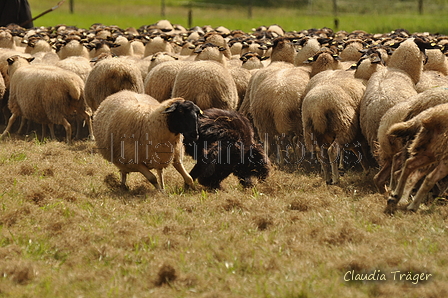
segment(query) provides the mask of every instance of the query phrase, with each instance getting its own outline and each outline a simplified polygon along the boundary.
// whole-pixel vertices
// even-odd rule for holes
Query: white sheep
[[[122,90],[130,90],[139,93],[144,93],[143,78],[140,70],[135,62],[125,57],[119,58],[108,58],[101,60],[94,65],[87,78],[84,92],[86,101],[92,110],[94,112],[102,101],[108,96]]]
[[[365,90],[365,87],[362,81],[354,78],[354,73],[350,71],[340,70],[328,70],[319,73],[312,77],[305,91],[305,96],[302,102],[302,118],[303,134],[306,146],[309,151],[318,153],[318,158],[322,168],[325,180],[327,184],[337,184],[339,180],[338,160],[343,149],[353,151],[363,166],[364,170],[368,170],[368,163],[365,157],[368,147],[366,141],[362,136],[359,124],[359,108],[360,102]]]
[[[187,63],[192,63],[187,61],[177,60],[172,61],[168,61],[158,65],[149,71],[144,81],[144,92],[149,95],[161,102],[170,98],[172,93],[173,88],[176,77],[179,72]]]
[[[407,150],[408,143],[416,136],[408,134],[405,138],[394,138],[387,134],[392,125],[409,120],[426,110],[437,105],[448,103],[448,87],[438,87],[429,89],[411,97],[406,101],[399,103],[388,110],[381,119],[378,131],[378,148],[375,154],[380,166],[380,171],[375,175],[374,180],[375,184],[381,193],[387,190],[386,185],[391,189],[395,189],[395,174],[402,165],[400,162],[404,157],[403,151]],[[390,178],[389,185],[385,183]]]
[[[361,129],[368,142],[371,149],[372,153],[376,150],[376,146],[378,130],[381,118],[389,108],[402,101],[406,100],[410,97],[417,94],[415,85],[420,79],[423,66],[423,55],[422,51],[416,43],[414,37],[403,41],[388,60],[387,66],[372,74],[367,84],[365,93],[361,101],[360,118]],[[422,42],[418,41],[419,45]]]
[[[232,110],[236,109],[239,100],[237,88],[234,80],[229,70],[220,63],[213,61],[194,61],[181,68],[175,79],[172,92],[171,97],[180,97],[192,101],[204,110],[213,107],[223,109]]]
[[[446,149],[448,145],[448,137],[447,139],[448,128],[446,120],[448,116],[448,104],[442,104],[426,110],[408,121],[399,123],[392,126],[388,132],[389,136],[395,136],[402,137],[411,134],[415,134],[415,137],[408,149],[409,158],[403,164],[397,184],[389,197],[387,211],[394,211],[399,201],[407,199],[412,190],[421,179],[424,178],[417,191],[411,204],[407,206],[407,210],[417,211],[422,201],[427,197],[429,192],[439,180],[448,175],[448,157]]]
[[[126,182],[127,174],[131,172],[141,172],[156,189],[164,189],[163,169],[172,164],[182,176],[186,185],[194,188],[193,180],[182,165],[182,133],[186,139],[196,140],[198,136],[198,116],[201,112],[199,108],[191,102],[180,98],[174,98],[160,103],[149,95],[136,93],[128,90],[123,90],[107,97],[100,105],[93,118],[93,130],[99,152],[103,157],[114,164],[120,170],[122,187],[126,188]],[[159,180],[151,173],[150,169],[157,169]]]
[[[26,59],[19,56],[14,56],[7,59],[10,66],[9,71],[11,76],[10,89],[10,94],[8,106],[12,113],[2,137],[9,133],[14,122],[19,116],[43,125],[43,132],[42,137],[44,137],[46,125],[49,125],[52,137],[55,138],[54,131],[54,124],[58,124],[63,125],[66,131],[66,140],[70,145],[72,130],[71,125],[67,119],[76,113],[82,116],[87,123],[91,136],[91,119],[86,111],[87,107],[83,95],[84,83],[80,77],[74,73],[55,66],[37,65],[29,65],[30,59]]]

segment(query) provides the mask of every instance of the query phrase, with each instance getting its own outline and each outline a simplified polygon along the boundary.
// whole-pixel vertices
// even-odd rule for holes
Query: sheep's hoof
[[[418,208],[419,207],[414,206],[414,204],[412,203],[408,205],[406,209],[409,211],[413,212],[417,212]]]
[[[385,207],[384,213],[391,215],[392,215],[396,212],[397,208],[397,200],[390,198],[389,200],[388,198],[386,209]]]

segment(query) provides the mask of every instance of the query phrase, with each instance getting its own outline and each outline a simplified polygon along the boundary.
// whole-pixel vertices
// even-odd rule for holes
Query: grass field
[[[188,8],[182,4],[187,2],[178,0],[166,1],[165,16],[161,12],[161,1],[153,0],[108,1],[102,0],[89,1],[85,0],[74,0],[74,13],[70,14],[70,6],[68,0],[60,7],[35,21],[35,26],[51,26],[59,24],[73,25],[82,28],[87,28],[94,23],[103,23],[107,25],[117,25],[123,28],[152,24],[161,19],[168,19],[173,23],[189,27],[188,18]],[[363,30],[373,33],[384,33],[399,28],[404,28],[412,32],[426,32],[448,34],[448,20],[443,9],[428,5],[428,9],[423,15],[419,15],[416,9],[409,8],[409,2],[378,0],[377,1],[353,2],[347,1],[341,2],[341,13],[338,13],[339,29],[348,31]],[[334,28],[334,19],[330,4],[322,0],[314,0],[314,8],[272,8],[268,9],[254,8],[252,13],[253,17],[249,19],[246,7],[226,8],[216,9],[204,7],[196,7],[192,9],[193,20],[191,26],[199,26],[210,25],[214,27],[225,26],[231,29],[238,29],[248,32],[253,28],[263,25],[279,24],[287,31],[327,27]],[[39,14],[54,6],[58,2],[54,0],[29,0],[34,16]],[[360,8],[361,3],[366,3]],[[379,6],[385,8],[379,10]],[[361,13],[353,13],[357,10]],[[405,4],[408,6],[399,6]]]
[[[418,213],[397,212],[394,216],[384,214],[385,198],[377,193],[372,183],[372,177],[352,169],[343,177],[339,186],[328,186],[316,173],[305,173],[299,169],[293,172],[286,172],[275,169],[267,181],[249,189],[242,189],[233,176],[224,181],[222,190],[210,192],[198,186],[198,190],[183,192],[181,176],[171,167],[166,172],[166,193],[157,192],[140,174],[134,173],[129,176],[129,192],[119,189],[119,176],[116,168],[97,154],[93,141],[78,141],[71,146],[55,141],[40,142],[32,135],[2,140],[0,147],[0,297],[9,297],[299,297],[447,297],[448,293],[448,255],[445,248],[448,244],[447,232],[448,206],[438,203],[422,206]],[[193,162],[187,158],[185,163],[190,170]],[[375,280],[358,281],[363,276]]]

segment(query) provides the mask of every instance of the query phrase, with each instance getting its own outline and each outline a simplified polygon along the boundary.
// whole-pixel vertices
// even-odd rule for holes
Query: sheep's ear
[[[8,65],[12,65],[14,63],[15,59],[11,57],[6,59],[8,60],[7,61]]]
[[[178,104],[179,103],[175,102],[173,103],[166,108],[162,113],[163,114],[170,113],[174,112],[177,108]]]
[[[358,64],[356,62],[355,64],[353,64],[350,66],[351,67],[346,70],[356,70],[358,68]]]
[[[260,59],[260,61],[266,60],[270,58],[269,56],[262,56]]]
[[[311,57],[306,60],[302,62],[306,64],[314,62],[314,57]]]
[[[26,58],[26,60],[30,63],[36,58],[34,57],[29,57],[31,58]]]
[[[226,49],[226,48],[221,46],[220,48],[219,46],[219,51],[225,51]]]

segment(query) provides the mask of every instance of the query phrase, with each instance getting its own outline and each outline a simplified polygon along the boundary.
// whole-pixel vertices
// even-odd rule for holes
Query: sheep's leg
[[[11,128],[18,116],[17,114],[12,114],[8,121],[7,127],[6,128],[0,137],[1,138],[3,138],[5,135],[10,133]]]
[[[329,148],[324,145],[322,145],[321,147],[320,145],[320,150],[318,151],[319,161],[321,165],[321,168],[323,173],[323,177],[326,182],[327,185],[330,185],[332,182],[331,177],[331,173],[329,160],[328,149]]]
[[[338,160],[339,150],[339,146],[337,143],[333,142],[328,149],[328,155],[331,168],[332,176],[332,184],[335,184],[339,183],[339,177]]]
[[[19,135],[23,133],[23,129],[26,123],[27,123],[27,119],[26,118],[22,116],[21,119],[20,125],[18,130],[17,133],[18,135],[19,133]],[[29,125],[29,120],[28,123]]]
[[[48,126],[50,130],[50,135],[53,140],[56,140],[57,139],[55,133],[54,129],[54,125],[55,124],[52,123],[48,124]],[[43,133],[42,137],[43,139],[45,135]]]
[[[373,177],[374,183],[380,193],[385,193],[387,190],[386,185],[386,181],[388,177],[390,174],[391,168],[391,164],[388,162],[386,162],[386,163],[382,165],[379,172]]]
[[[396,187],[388,201],[388,205],[396,205],[400,201],[408,176],[414,171],[419,168],[429,164],[433,162],[433,159],[431,159],[427,156],[417,156],[419,155],[410,157],[406,160],[403,167]]]
[[[46,126],[47,125],[43,124],[41,126],[41,141],[43,142],[45,140],[46,132]]]
[[[448,175],[448,166],[445,161],[442,161],[425,179],[419,189],[413,201],[407,208],[408,210],[417,211],[422,200],[426,197],[428,193],[434,186],[437,182],[443,178]]]
[[[159,182],[161,189],[164,189],[164,184],[163,169],[157,169],[158,179],[159,177]]]
[[[431,169],[427,169],[423,170],[424,169],[418,169],[410,174],[406,182],[401,199],[406,201],[409,200],[410,196],[416,185],[422,178],[430,172],[431,172]]]
[[[67,119],[65,118],[63,118],[63,122],[62,124],[64,127],[66,131],[66,138],[67,144],[71,145],[71,140],[72,130],[71,125]]]
[[[128,188],[126,184],[126,183],[128,172],[127,172],[120,170],[121,180],[121,188],[127,190]]]
[[[175,160],[173,163],[174,168],[180,173],[184,180],[184,183],[194,190],[195,188],[193,178],[188,173],[185,169],[182,163],[183,162],[177,161]]]
[[[163,190],[162,189],[157,181],[156,175],[155,177],[153,173],[150,172],[150,171],[145,165],[141,164],[137,164],[137,170],[145,176],[148,180],[156,189],[161,190]]]

